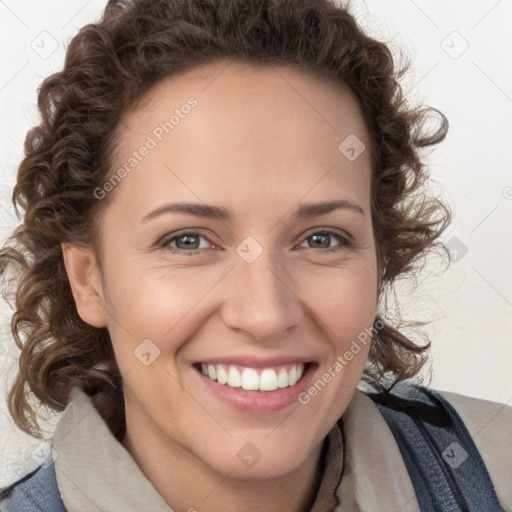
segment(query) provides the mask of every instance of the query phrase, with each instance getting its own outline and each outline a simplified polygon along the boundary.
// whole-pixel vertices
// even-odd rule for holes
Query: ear
[[[79,315],[83,321],[95,327],[106,327],[106,323],[107,312],[104,306],[104,298],[99,267],[92,249],[83,248],[71,243],[61,243],[64,263],[66,271]]]

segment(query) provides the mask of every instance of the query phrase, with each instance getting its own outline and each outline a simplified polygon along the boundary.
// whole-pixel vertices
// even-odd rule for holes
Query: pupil
[[[319,238],[323,238],[325,242],[326,239],[327,241],[327,236],[323,235],[313,235],[313,239],[316,241],[318,241]],[[324,245],[321,247],[325,247],[325,243]],[[328,244],[327,245],[328,247]]]
[[[187,241],[185,243],[188,248],[190,248],[190,240],[193,240],[197,237],[193,236],[189,236],[185,235],[181,237],[182,242],[183,241]],[[194,243],[195,242],[192,242],[192,246]],[[194,248],[196,248],[195,246]]]

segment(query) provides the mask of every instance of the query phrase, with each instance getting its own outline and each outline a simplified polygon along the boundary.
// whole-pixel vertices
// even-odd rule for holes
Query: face
[[[78,308],[83,319],[108,328],[124,383],[127,429],[164,442],[175,454],[181,453],[219,472],[244,479],[284,475],[299,467],[321,443],[347,406],[364,369],[370,343],[354,345],[361,333],[371,328],[377,311],[377,266],[370,208],[370,141],[356,99],[348,90],[287,67],[265,68],[218,61],[162,82],[122,122],[117,158],[120,180],[105,185],[96,195],[115,194],[101,221],[103,259],[98,294],[105,309],[83,304]],[[311,207],[337,201],[337,207]]]

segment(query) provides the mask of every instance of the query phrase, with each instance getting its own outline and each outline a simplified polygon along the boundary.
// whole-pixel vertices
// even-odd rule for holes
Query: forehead
[[[308,201],[340,198],[340,192],[347,191],[347,197],[363,202],[368,200],[370,180],[370,140],[360,108],[354,94],[346,87],[326,81],[290,66],[259,66],[221,61],[198,67],[181,75],[164,79],[147,94],[136,110],[125,116],[121,125],[117,164],[129,168],[129,174],[120,185],[124,199],[144,205],[146,197],[152,203],[175,199],[211,202],[222,202],[242,206],[260,199],[269,202],[279,200],[290,207],[306,195]],[[352,145],[360,155],[355,159],[347,157],[346,147]],[[144,157],[132,156],[145,146]],[[125,164],[135,158],[133,167]]]

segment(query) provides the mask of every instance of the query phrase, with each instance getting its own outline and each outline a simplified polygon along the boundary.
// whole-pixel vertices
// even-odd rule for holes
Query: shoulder
[[[470,397],[455,393],[438,390],[437,392],[450,403],[460,416],[473,440],[486,466],[501,502],[512,504],[512,461],[512,406],[506,404]]]
[[[389,394],[369,394],[376,403],[385,404],[385,409],[380,411],[390,417],[399,427],[401,440],[409,436],[413,425],[420,418],[427,430],[431,430],[430,435],[438,436],[440,443],[446,443],[448,439],[443,435],[445,421],[442,414],[438,416],[437,409],[433,408],[434,403],[425,396],[433,393],[449,404],[463,424],[482,460],[500,502],[508,505],[512,504],[512,447],[512,407],[508,405],[466,396],[456,393],[427,388],[423,388],[426,394],[414,385],[402,383]],[[417,443],[408,448],[414,448]],[[403,419],[410,416],[410,420]]]
[[[512,419],[512,405],[506,404],[475,398],[452,392],[437,390],[458,412],[476,443],[477,440],[486,438],[490,432],[500,437],[504,436],[509,438],[511,433]],[[512,445],[510,442],[508,448],[512,450]]]
[[[24,510],[47,512],[66,512],[60,496],[55,473],[54,464],[47,460],[34,470],[15,482],[5,489],[0,492],[0,512],[18,512]]]

